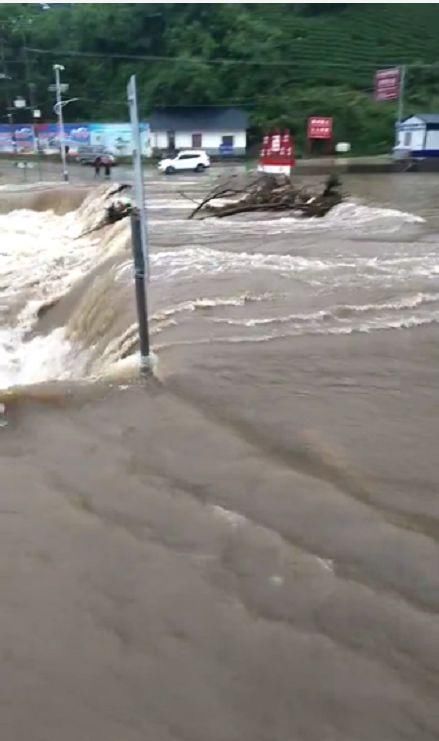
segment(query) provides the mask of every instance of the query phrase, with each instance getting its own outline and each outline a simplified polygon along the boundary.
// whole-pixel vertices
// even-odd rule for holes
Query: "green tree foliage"
[[[438,4],[190,4],[108,4],[55,4],[45,11],[37,4],[0,4],[0,35],[3,42],[4,70],[13,80],[0,82],[1,115],[5,121],[7,97],[27,93],[29,81],[34,84],[36,100],[47,120],[53,119],[53,100],[46,88],[53,78],[52,65],[55,61],[66,66],[64,77],[70,84],[69,96],[81,98],[69,107],[68,120],[127,120],[125,93],[127,79],[134,71],[138,77],[143,116],[146,120],[154,105],[242,105],[248,109],[254,138],[269,127],[290,127],[296,134],[299,146],[303,146],[308,115],[334,115],[336,139],[351,141],[355,152],[386,152],[392,144],[396,110],[394,104],[373,102],[373,79],[376,69],[401,64],[419,65],[409,69],[406,111],[439,111],[439,65],[435,67],[439,24]],[[54,52],[53,55],[23,50],[23,46]],[[138,60],[128,57],[149,56],[156,59]],[[98,56],[79,56],[91,52]]]

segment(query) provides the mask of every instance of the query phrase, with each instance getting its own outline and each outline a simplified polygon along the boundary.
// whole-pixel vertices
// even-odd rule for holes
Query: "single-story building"
[[[400,153],[404,153],[414,158],[418,158],[439,157],[439,114],[419,114],[413,115],[403,120],[397,127],[397,133],[395,151]]]
[[[212,106],[193,106],[189,107],[167,107],[155,109],[149,119],[151,138],[150,142],[153,150],[172,152],[184,149],[203,149],[210,155],[235,156],[243,156],[246,151],[246,132],[248,125],[248,117],[246,112],[240,108]]]

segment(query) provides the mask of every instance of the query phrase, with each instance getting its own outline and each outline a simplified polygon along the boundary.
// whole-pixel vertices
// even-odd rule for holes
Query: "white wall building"
[[[243,156],[246,151],[246,131],[248,124],[248,117],[246,112],[240,109],[210,106],[196,106],[192,107],[169,107],[155,110],[150,118],[151,142],[152,149],[164,152],[172,152],[184,149],[204,149],[209,155],[232,156]]]
[[[397,130],[397,140],[395,150],[406,153],[415,158],[439,157],[439,114],[417,114],[410,117],[401,122]]]

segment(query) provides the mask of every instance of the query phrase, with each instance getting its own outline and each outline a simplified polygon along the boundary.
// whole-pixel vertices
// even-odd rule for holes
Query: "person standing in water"
[[[102,159],[102,163],[104,167],[104,171],[105,177],[107,179],[111,177],[111,160],[109,156],[108,155],[104,155]]]
[[[100,177],[100,172],[102,164],[102,159],[100,155],[97,155],[94,161],[95,175],[95,177]]]

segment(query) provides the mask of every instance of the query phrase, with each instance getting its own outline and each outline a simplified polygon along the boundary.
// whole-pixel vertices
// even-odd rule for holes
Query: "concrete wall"
[[[211,132],[201,131],[194,128],[194,132],[175,131],[175,145],[177,150],[184,149],[192,149],[192,133],[201,133],[202,137],[201,148],[209,154],[219,154],[223,136],[234,136],[234,144],[233,153],[238,155],[245,154],[246,148],[246,131],[232,131]],[[164,150],[168,150],[168,137],[166,132],[152,132],[151,139],[153,148]]]

